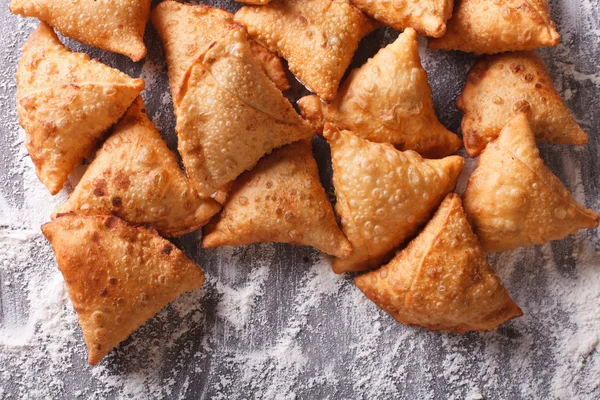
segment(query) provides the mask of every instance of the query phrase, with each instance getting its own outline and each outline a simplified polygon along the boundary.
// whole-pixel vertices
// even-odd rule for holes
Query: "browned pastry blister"
[[[328,105],[314,95],[301,98],[298,102],[302,115],[312,123],[318,130],[322,130],[324,122],[330,122],[342,129],[347,129],[371,141],[392,144],[401,150],[413,150],[426,157],[439,158],[456,152],[462,145],[458,136],[446,129],[437,119],[433,105],[431,91],[426,72],[422,66],[418,51],[418,44],[415,30],[408,28],[391,44],[382,49],[361,67],[352,71],[341,87],[335,99]]]
[[[86,215],[116,215],[131,224],[151,226],[164,236],[179,236],[195,230],[207,223],[222,207],[212,198],[200,198],[188,179],[179,168],[175,155],[170,151],[146,113],[141,97],[139,96],[124,116],[114,128],[111,135],[97,152],[94,160],[88,168],[68,200],[56,209],[53,215],[73,212]]]
[[[452,193],[446,197],[432,219],[418,236],[403,250],[397,253],[390,263],[378,269],[355,278],[355,283],[368,298],[403,324],[420,326],[433,330],[447,330],[460,333],[468,331],[487,331],[495,329],[504,322],[524,314],[511,298],[488,263],[485,252],[469,225],[458,195]]]
[[[575,119],[565,103],[553,86],[552,78],[540,56],[534,51],[514,52],[482,57],[469,72],[463,92],[457,101],[458,108],[465,112],[462,122],[462,131],[466,150],[473,157],[478,155],[488,143],[496,138],[506,123],[515,115],[520,112],[526,113],[537,140],[560,144],[582,145],[587,143],[588,137]]]
[[[343,259],[352,253],[352,247],[339,228],[324,189],[320,183],[317,165],[313,157],[310,141],[302,140],[282,147],[265,157],[251,170],[244,173],[234,181],[229,190],[222,212],[217,216],[204,228],[203,247],[232,246],[243,245],[260,242],[279,242],[312,246],[324,252]]]
[[[264,6],[245,6],[236,13],[234,20],[245,26],[251,36],[287,60],[290,71],[311,91],[326,101],[331,101],[335,96],[339,84],[351,61],[361,39],[377,27],[376,23],[345,0],[274,0]]]
[[[64,47],[50,26],[42,21],[24,46],[17,72],[17,110],[20,122],[26,133],[26,145],[39,178],[52,194],[58,193],[75,167],[95,149],[98,141],[112,125],[117,122],[144,88],[144,80],[134,79],[116,70],[91,59],[83,53],[75,53]]]
[[[232,14],[223,9],[202,5],[194,5],[169,0],[159,3],[152,11],[152,22],[162,40],[165,50],[170,85],[175,105],[183,84],[185,74],[200,55],[207,51],[212,44],[220,39],[235,27]],[[280,90],[285,90],[290,87],[281,60],[263,46],[252,40],[250,42],[252,52],[264,71]]]
[[[509,250],[525,246],[545,243],[552,240],[559,240],[582,229],[597,228],[600,218],[596,213],[577,203],[567,189],[547,167],[539,155],[534,135],[529,125],[527,117],[524,113],[519,113],[508,122],[497,139],[488,145],[479,158],[478,166],[471,177],[463,197],[465,209],[474,229],[486,251],[492,252]]]
[[[35,17],[49,24],[62,34],[86,44],[110,51],[126,55],[134,61],[138,61],[145,57],[147,51],[143,41],[144,33],[150,10],[151,0],[112,0],[108,1],[88,0],[18,0],[11,0],[9,7],[11,12],[27,17]]]
[[[204,283],[203,272],[177,248],[151,230],[133,227],[114,216],[84,216],[71,214],[62,216],[42,226],[43,233],[52,245],[59,268],[64,278],[72,304],[78,316],[88,350],[88,362],[93,365],[99,363],[110,350],[115,347],[166,305],[181,294],[198,288]]]
[[[560,37],[551,18],[547,0],[457,0],[452,17],[447,23],[447,30],[444,36],[429,40],[429,47],[434,49],[457,50],[482,54],[493,54],[510,51],[529,50],[545,46],[554,46],[559,43]]]
[[[402,152],[387,144],[373,143],[359,137],[348,131],[340,131],[328,122],[325,127],[324,135],[330,145],[333,168],[333,183],[337,199],[335,209],[341,220],[342,230],[353,247],[353,253],[345,259],[334,259],[333,264],[334,272],[358,271],[380,266],[391,252],[414,234],[431,216],[444,197],[453,190],[465,160],[457,155],[438,160],[424,159],[412,150]]]
[[[351,0],[352,4],[375,19],[402,32],[407,28],[414,28],[419,34],[434,37],[440,37],[444,35],[446,31],[446,22],[452,15],[454,0]]]

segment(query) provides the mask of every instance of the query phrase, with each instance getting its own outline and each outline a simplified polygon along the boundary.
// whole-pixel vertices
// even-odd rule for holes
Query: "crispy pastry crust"
[[[126,55],[134,61],[138,61],[145,57],[147,51],[143,41],[144,33],[150,10],[151,0],[78,0],[75,5],[73,0],[11,0],[9,7],[12,13],[28,17],[35,17],[46,22],[64,35],[89,45],[102,49]]]
[[[81,216],[72,214],[62,216],[42,226],[42,232],[52,245],[59,268],[63,275],[74,308],[77,313],[88,350],[88,362],[93,365],[99,363],[105,355],[171,301],[181,294],[200,287],[205,280],[201,270],[171,243],[157,235],[155,231],[130,226],[115,216]]]
[[[535,244],[542,244],[552,240],[559,240],[582,229],[597,228],[600,219],[598,215],[575,201],[567,189],[553,173],[545,166],[537,148],[534,135],[529,126],[525,113],[519,113],[508,122],[496,140],[488,145],[479,158],[478,166],[471,177],[463,197],[466,212],[485,250],[489,252],[504,251]]]
[[[207,223],[221,208],[219,204],[211,198],[201,199],[179,167],[175,156],[168,148],[146,113],[141,97],[139,96],[124,116],[115,127],[112,134],[98,151],[94,160],[67,201],[56,209],[53,215],[72,212],[87,215],[115,215],[134,225],[149,225],[165,236],[179,236],[195,230]]]
[[[335,259],[333,263],[334,272],[358,271],[379,266],[392,251],[415,233],[428,220],[445,196],[455,187],[456,182],[465,160],[457,155],[438,160],[424,159],[413,151],[401,152],[389,145],[370,142],[355,135],[348,131],[340,131],[328,122],[325,127],[324,135],[331,146],[333,169],[333,182],[337,198],[335,209],[341,220],[342,230],[354,248],[353,254],[345,259]]]
[[[39,178],[53,195],[58,193],[75,167],[94,150],[98,141],[112,125],[117,122],[144,88],[144,80],[133,79],[117,70],[93,60],[83,53],[74,53],[64,47],[50,26],[42,22],[24,45],[17,72],[17,110],[21,125],[26,133],[26,145]]]
[[[432,330],[447,330],[460,333],[468,331],[487,331],[495,329],[504,322],[523,315],[521,309],[515,304],[488,263],[485,253],[468,223],[458,195],[451,193],[444,200],[433,218],[419,235],[386,266],[355,278],[355,283],[368,298],[403,324],[422,326]]]

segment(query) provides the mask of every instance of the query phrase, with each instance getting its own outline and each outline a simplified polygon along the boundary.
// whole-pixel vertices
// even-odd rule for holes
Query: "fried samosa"
[[[361,39],[376,28],[377,24],[367,16],[344,0],[274,0],[263,6],[244,6],[235,15],[234,20],[245,26],[251,36],[287,60],[290,71],[311,91],[326,101],[331,101],[335,96],[339,84],[346,70],[349,65]]]
[[[446,330],[461,333],[469,331],[487,331],[495,329],[506,321],[523,315],[521,309],[515,304],[488,263],[483,249],[467,220],[458,195],[451,193],[444,200],[433,218],[407,248],[397,253],[391,262],[383,267],[355,278],[355,283],[368,298],[402,324],[421,326],[433,330]]]
[[[560,37],[550,16],[547,0],[457,0],[452,17],[447,23],[447,30],[444,36],[429,41],[429,47],[433,49],[458,50],[480,54],[493,54],[510,51],[529,50],[545,46],[554,46],[559,43]]]
[[[227,34],[235,25],[232,14],[222,9],[201,5],[184,4],[174,1],[162,1],[152,11],[152,22],[162,40],[165,50],[168,67],[168,74],[175,107],[179,98],[186,75],[193,63],[215,43]],[[260,44],[250,40],[251,50],[264,71],[280,90],[285,90],[290,87],[281,60]]]
[[[458,108],[465,112],[462,122],[462,129],[466,151],[473,157],[478,155],[490,141],[494,140],[507,122],[516,114],[520,112],[526,113],[537,140],[560,144],[582,145],[587,143],[587,135],[578,124],[565,103],[553,86],[552,79],[543,61],[535,51],[516,52],[484,57],[478,61],[469,73],[464,90],[457,102]]]
[[[91,59],[83,53],[74,53],[64,47],[50,26],[42,21],[23,48],[17,72],[17,110],[21,124],[26,134],[26,145],[40,180],[53,195],[59,192],[76,165],[93,152],[98,141],[112,125],[116,123],[144,88],[144,80],[134,79],[116,70]]]
[[[146,48],[143,41],[144,33],[150,10],[150,0],[121,0],[117,1],[105,0],[35,0],[11,0],[9,7],[12,13],[28,17],[34,17],[44,21],[66,36],[95,47],[125,55],[134,61],[138,61],[146,56]]]
[[[435,114],[427,74],[421,64],[415,30],[408,28],[393,43],[382,49],[371,59],[361,67],[351,72],[331,104],[322,103],[316,95],[308,96],[299,100],[298,105],[304,118],[308,119],[318,130],[322,129],[324,122],[328,121],[343,129],[349,129],[364,138],[375,142],[392,144],[401,150],[413,150],[428,158],[440,158],[456,152],[462,145],[459,137],[446,129],[438,120]]]
[[[243,3],[255,5],[263,5],[267,4],[272,0],[234,0],[241,3]]]
[[[289,102],[262,71],[251,52],[245,31],[240,27],[232,30],[198,58],[187,73],[176,112],[179,148],[187,173],[201,196],[207,197],[224,185],[232,181],[244,171],[253,167],[262,156],[283,145],[313,136],[314,128],[297,114]]]
[[[162,236],[179,236],[193,231],[206,224],[222,207],[212,198],[201,199],[179,167],[175,156],[168,148],[146,113],[141,97],[138,97],[125,115],[115,127],[113,132],[96,154],[96,157],[67,201],[56,209],[54,215],[71,212],[87,215],[115,215],[134,225],[146,225],[156,229]]]
[[[477,167],[470,179],[463,197],[466,212],[485,250],[489,252],[505,251],[525,246],[545,243],[552,240],[559,240],[582,229],[596,228],[600,220],[598,215],[575,201],[569,192],[556,176],[545,166],[537,148],[535,138],[524,113],[519,113],[508,122],[496,140],[488,145],[479,158]]]
[[[42,226],[43,233],[52,245],[59,268],[64,278],[72,304],[78,316],[88,350],[88,362],[93,365],[98,364],[104,356],[171,301],[183,293],[199,288],[204,283],[204,276],[201,270],[178,249],[169,242],[157,235],[155,231],[130,226],[115,216],[82,216],[73,214],[62,216]]]
[[[354,248],[351,256],[345,259],[335,259],[333,263],[334,272],[358,271],[379,266],[390,253],[416,232],[430,217],[446,195],[453,190],[465,160],[457,155],[438,160],[426,160],[413,151],[400,152],[388,144],[373,143],[359,137],[348,131],[340,131],[331,124],[326,123],[324,134],[331,147],[331,153],[333,168],[333,183],[337,199],[335,209],[341,220],[342,230]]]
[[[419,34],[434,37],[440,37],[444,35],[446,31],[446,22],[452,15],[454,0],[421,0],[417,1],[409,0],[351,0],[352,4],[375,19],[397,30],[402,31],[410,27],[416,30]]]
[[[326,253],[343,259],[352,253],[352,247],[339,228],[324,189],[320,183],[317,165],[313,157],[310,141],[302,140],[282,147],[262,159],[253,169],[242,174],[233,184],[229,192],[222,212],[204,228],[203,247],[234,246],[262,242],[279,242],[312,246]]]

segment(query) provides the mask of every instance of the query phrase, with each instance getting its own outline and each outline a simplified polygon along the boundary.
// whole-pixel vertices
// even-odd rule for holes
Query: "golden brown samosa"
[[[206,224],[222,207],[212,198],[201,199],[187,178],[179,168],[176,157],[168,148],[146,113],[141,97],[138,98],[115,127],[111,135],[96,154],[95,158],[66,202],[57,208],[54,215],[71,212],[87,215],[115,215],[134,225],[145,225],[154,228],[163,236],[179,236],[193,231]]]
[[[492,252],[509,250],[528,245],[542,244],[552,240],[559,240],[582,229],[598,227],[600,219],[598,215],[575,201],[569,192],[556,176],[545,166],[537,148],[535,138],[524,113],[519,113],[508,122],[496,140],[488,145],[479,158],[478,166],[471,177],[463,197],[465,209],[474,229],[486,251]]]
[[[88,363],[97,365],[107,353],[153,316],[168,303],[183,293],[200,287],[205,280],[201,270],[178,249],[169,242],[157,235],[155,231],[131,226],[114,216],[82,216],[73,214],[62,216],[42,226],[43,233],[52,245],[59,268],[64,278],[72,304],[78,316],[88,350]]]
[[[224,185],[232,181],[244,171],[253,167],[261,157],[276,148],[294,141],[311,137],[314,133],[312,126],[298,115],[289,102],[263,72],[253,56],[244,30],[240,27],[231,29],[229,33],[217,42],[192,65],[187,73],[176,111],[179,148],[187,173],[201,196],[207,197]]]
[[[335,99],[329,104],[322,103],[316,95],[308,96],[299,100],[298,105],[303,116],[313,123],[317,129],[322,129],[324,122],[330,122],[341,128],[350,130],[362,137],[375,142],[392,144],[401,150],[413,150],[428,158],[440,158],[456,152],[461,146],[461,142],[457,135],[447,130],[438,120],[435,114],[427,74],[421,64],[415,30],[408,28],[393,43],[382,49],[371,59],[361,67],[354,70],[343,84]]]
[[[352,247],[339,228],[324,189],[320,183],[317,165],[313,157],[310,141],[304,140],[281,147],[262,159],[251,171],[247,171],[235,180],[228,193],[222,213],[217,216],[204,228],[203,247],[232,246],[243,245],[260,242],[279,242],[312,246],[328,254],[343,258],[351,254]]]
[[[112,125],[116,123],[144,88],[144,80],[134,79],[114,69],[93,60],[83,53],[74,53],[64,47],[50,26],[42,21],[24,46],[17,72],[17,110],[21,124],[26,134],[26,145],[39,178],[53,195],[58,193],[75,167],[94,150],[97,142]]]
[[[244,6],[235,15],[234,20],[245,26],[251,36],[287,60],[290,71],[311,91],[326,101],[331,101],[335,96],[337,89],[346,69],[349,65],[361,39],[376,28],[377,24],[367,16],[344,0],[273,0],[269,4],[261,6]]]
[[[458,50],[480,54],[493,54],[510,51],[529,50],[539,47],[557,45],[561,39],[550,16],[547,0],[457,0],[452,17],[447,23],[447,30],[444,36],[429,41],[429,47],[433,49]]]
[[[421,0],[417,1],[409,0],[351,0],[352,4],[375,19],[397,30],[402,31],[409,27],[415,29],[419,34],[434,37],[440,37],[444,35],[446,31],[446,22],[452,15],[454,0]]]
[[[168,73],[171,90],[175,107],[184,83],[185,76],[193,63],[217,41],[226,35],[235,25],[232,14],[222,9],[201,5],[184,4],[169,0],[159,3],[152,11],[152,22],[162,40],[165,50],[168,67]],[[266,74],[282,91],[290,87],[280,59],[260,44],[250,41],[252,52]]]
[[[465,112],[462,122],[462,129],[466,151],[473,157],[478,155],[488,143],[496,138],[506,123],[515,115],[520,112],[526,113],[537,140],[560,144],[584,145],[588,141],[587,135],[577,123],[567,106],[555,89],[550,75],[543,61],[535,51],[515,52],[482,57],[469,72],[463,92],[457,101],[458,108]]]
[[[235,1],[248,4],[257,5],[263,5],[267,4],[272,0],[235,0]]]
[[[333,168],[333,182],[337,199],[335,209],[341,220],[342,230],[354,248],[351,256],[345,259],[335,259],[333,263],[334,272],[358,271],[379,266],[390,253],[416,232],[428,220],[445,196],[454,188],[464,162],[463,157],[453,156],[438,160],[424,159],[413,151],[400,152],[388,144],[373,143],[359,137],[348,131],[340,131],[328,122],[325,127],[324,135],[331,146],[331,153]]]
[[[504,322],[524,314],[511,298],[488,263],[483,249],[467,220],[458,195],[451,193],[444,200],[433,218],[419,235],[386,266],[355,278],[355,283],[368,298],[402,324],[421,326],[433,330],[446,330],[462,333],[469,331],[487,331],[495,329]]]
[[[150,10],[150,0],[48,0],[11,0],[9,7],[12,13],[28,17],[36,17],[52,26],[62,34],[86,44],[110,51],[126,55],[134,61],[138,61],[146,56],[146,48],[143,41],[144,33]]]

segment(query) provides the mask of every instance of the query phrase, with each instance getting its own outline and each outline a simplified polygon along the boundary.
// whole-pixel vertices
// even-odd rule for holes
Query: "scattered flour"
[[[517,303],[524,309],[525,316],[487,334],[456,335],[400,326],[360,294],[349,276],[338,276],[330,272],[330,260],[309,249],[269,244],[201,251],[197,233],[176,241],[206,272],[207,282],[202,289],[181,296],[126,340],[97,367],[87,366],[82,334],[49,245],[38,230],[56,206],[65,199],[70,187],[52,198],[35,176],[14,111],[14,74],[24,31],[29,33],[35,23],[8,15],[5,5],[0,12],[1,64],[7,67],[0,75],[0,249],[0,398],[103,398],[292,399],[301,398],[346,399],[354,398],[483,399],[529,398],[600,399],[600,238],[597,231],[585,232],[561,242],[490,256],[490,260]],[[585,127],[599,129],[600,46],[600,4],[596,0],[554,1],[550,4],[564,39],[558,48],[542,50],[560,90]],[[455,131],[459,128],[460,116],[453,105],[473,58],[421,49],[421,56],[430,76],[439,119]],[[600,209],[600,178],[594,170],[598,147],[595,138],[586,149],[541,149],[578,200]],[[164,136],[174,142],[172,108],[161,58],[154,56],[134,67],[128,62],[126,72],[145,78],[148,88],[143,95],[152,118]],[[469,159],[457,191],[462,191],[477,161]],[[150,54],[162,54],[157,38],[150,35]],[[72,187],[86,168],[82,166],[70,177]],[[388,30],[379,37],[386,43],[396,36]]]

